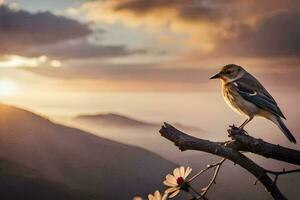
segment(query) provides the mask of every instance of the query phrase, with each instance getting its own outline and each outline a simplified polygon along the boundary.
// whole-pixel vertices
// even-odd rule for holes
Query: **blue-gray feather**
[[[250,74],[246,74],[248,75],[236,81],[236,86],[240,95],[246,100],[251,102],[260,108],[270,112],[276,115],[285,119],[286,119],[282,112],[278,106],[277,103],[267,90],[252,76]],[[255,79],[256,81],[251,80],[251,79]]]
[[[262,95],[260,95],[256,93],[253,94],[245,92],[238,90],[238,93],[245,99],[250,102],[254,104],[258,107],[265,110],[270,112],[276,115],[277,116],[285,118],[284,117],[282,113],[279,109],[277,105],[274,104],[271,100],[266,97]]]

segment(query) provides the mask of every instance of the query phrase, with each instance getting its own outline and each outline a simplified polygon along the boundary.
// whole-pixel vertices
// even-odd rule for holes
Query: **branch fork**
[[[219,163],[207,166],[207,168],[199,172],[198,176],[211,168],[216,167],[214,175],[207,187],[201,189],[201,194],[195,199],[202,199],[206,200],[206,194],[214,183],[222,165],[225,160],[229,160],[245,169],[257,178],[257,181],[261,182],[272,197],[276,200],[285,200],[287,199],[278,188],[277,181],[279,176],[292,173],[300,172],[300,169],[287,171],[285,170],[276,172],[276,171],[267,170],[257,164],[242,153],[247,152],[251,152],[255,154],[296,165],[300,165],[300,151],[269,143],[262,140],[250,136],[243,130],[241,130],[233,125],[228,131],[229,136],[232,140],[224,142],[215,142],[203,139],[197,138],[182,132],[171,125],[165,122],[160,131],[161,135],[175,144],[181,151],[194,150],[206,152],[219,156],[223,158]],[[274,176],[273,181],[270,177],[270,175]]]

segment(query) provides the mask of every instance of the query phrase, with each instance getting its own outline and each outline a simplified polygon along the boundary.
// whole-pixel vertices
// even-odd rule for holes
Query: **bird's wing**
[[[267,97],[273,101],[273,103],[277,105],[277,103],[273,97],[271,95],[264,87],[255,77],[248,73],[243,77],[243,78],[239,80],[239,82],[242,86],[252,88],[258,93],[263,95]]]
[[[234,86],[236,87],[238,93],[246,100],[254,104],[260,108],[270,112],[276,115],[285,119],[285,117],[278,106],[274,99],[268,95],[266,95],[263,93],[259,91],[257,91],[251,87],[247,86],[247,85],[240,82],[234,82]]]

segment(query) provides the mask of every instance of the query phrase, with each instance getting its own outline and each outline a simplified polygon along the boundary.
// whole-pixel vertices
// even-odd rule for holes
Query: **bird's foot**
[[[248,135],[248,134],[243,128],[239,127],[238,127],[233,124],[233,125],[228,126],[231,128],[229,130],[228,128],[229,137],[239,134],[243,134]]]
[[[242,133],[246,135],[249,135],[247,131],[243,129],[241,129]]]

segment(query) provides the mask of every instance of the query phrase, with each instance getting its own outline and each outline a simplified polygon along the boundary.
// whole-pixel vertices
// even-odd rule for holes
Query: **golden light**
[[[97,22],[98,21],[105,22],[109,24],[114,24],[120,22],[129,27],[145,27],[147,31],[151,31],[151,33],[156,33],[157,30],[164,30],[166,26],[173,33],[180,34],[186,44],[196,50],[199,50],[204,53],[211,53],[220,39],[231,37],[233,34],[233,30],[227,31],[228,24],[226,20],[220,21],[217,25],[208,20],[199,20],[191,21],[180,17],[179,9],[175,6],[163,7],[164,8],[151,9],[151,11],[138,15],[133,11],[125,9],[120,10],[115,8],[119,5],[119,1],[88,1],[81,5],[81,8],[83,12],[89,20]],[[173,36],[175,41],[179,39],[175,36]]]
[[[50,63],[50,65],[51,67],[58,68],[62,66],[61,62],[57,60],[52,60]]]
[[[0,79],[0,96],[11,96],[16,94],[18,89],[17,83],[13,80],[5,78],[4,79]]]
[[[8,56],[4,56],[0,61],[0,67],[12,68],[15,67],[38,67],[39,65],[39,63],[38,58],[28,58],[16,55],[6,55]]]
[[[46,63],[48,61],[48,57],[45,55],[41,55],[43,56],[38,57],[38,61],[41,63]]]
[[[15,55],[7,55],[0,57],[0,68],[9,68],[28,67],[53,67],[58,68],[56,67],[61,67],[62,65],[61,61],[57,60],[50,60],[46,55],[42,55],[38,57],[26,57]]]

